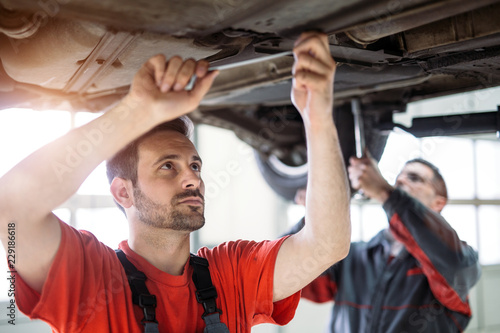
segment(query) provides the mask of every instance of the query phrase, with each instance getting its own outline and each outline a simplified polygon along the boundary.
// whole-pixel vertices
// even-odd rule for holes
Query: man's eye
[[[423,182],[423,178],[416,174],[410,173],[409,172],[408,176],[407,176],[410,181],[415,182]]]
[[[196,171],[200,171],[201,170],[201,166],[195,163],[196,164],[192,164],[191,166],[192,170]]]
[[[173,168],[171,167],[173,167],[171,163],[166,163],[160,168],[165,169],[169,170]]]

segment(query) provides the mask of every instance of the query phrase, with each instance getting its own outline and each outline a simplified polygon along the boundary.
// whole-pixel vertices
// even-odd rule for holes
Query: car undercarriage
[[[207,60],[222,71],[199,108],[189,116],[194,122],[228,129],[254,148],[263,176],[278,193],[291,200],[296,189],[306,182],[306,148],[301,117],[290,103],[291,71],[293,60],[291,52],[295,38],[304,30],[319,30],[328,33],[331,53],[338,65],[335,81],[335,106],[333,113],[339,131],[344,159],[355,154],[354,120],[352,107],[354,99],[360,105],[366,145],[375,158],[380,159],[389,132],[395,125],[392,114],[405,112],[408,103],[430,98],[498,86],[500,79],[500,1],[486,0],[378,0],[354,0],[344,1],[322,0],[298,1],[224,0],[146,1],[128,0],[0,0],[0,108],[25,107],[41,110],[52,109],[99,112],[110,108],[127,93],[133,75],[148,58],[157,53]],[[459,126],[448,118],[438,116],[416,119],[407,131],[419,136],[498,132],[500,128],[500,110],[465,115]]]

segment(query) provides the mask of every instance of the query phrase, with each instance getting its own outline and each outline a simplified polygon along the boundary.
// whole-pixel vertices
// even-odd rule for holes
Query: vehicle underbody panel
[[[335,113],[347,112],[352,98],[359,99],[373,138],[382,136],[394,112],[404,112],[408,102],[500,85],[500,0],[494,0],[396,0],[308,0],[283,0],[270,2],[261,0],[193,0],[176,1],[99,0],[0,0],[0,108],[21,107],[99,112],[110,107],[126,94],[134,74],[149,57],[162,52],[167,56],[179,55],[185,58],[208,59],[214,67],[224,68],[200,107],[191,117],[196,122],[230,129],[265,157],[274,156],[287,165],[301,167],[304,163],[304,141],[300,117],[291,106],[290,98],[293,58],[290,54],[295,38],[304,30],[321,30],[328,34],[331,54],[338,63],[335,85]],[[344,122],[336,125],[347,128],[353,124],[342,117]],[[380,150],[384,146],[378,143],[371,148]],[[274,125],[274,135],[268,135]]]

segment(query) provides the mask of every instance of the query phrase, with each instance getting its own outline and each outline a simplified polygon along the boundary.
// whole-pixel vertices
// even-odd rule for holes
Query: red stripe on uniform
[[[463,330],[462,326],[461,326],[453,315],[454,314],[448,313],[445,314],[449,317],[450,317],[459,330],[460,333],[464,332],[463,331]]]
[[[372,309],[373,307],[374,306],[370,305],[359,304],[347,301],[342,301],[340,302],[335,302],[336,305],[346,305],[360,309]]]
[[[413,256],[417,258],[422,265],[423,271],[427,277],[432,291],[435,297],[449,309],[462,313],[470,317],[471,315],[471,310],[469,305],[467,302],[463,302],[460,297],[452,287],[448,283],[444,277],[438,272],[429,258],[419,246],[416,241],[401,220],[397,213],[392,216],[390,220],[390,224],[393,228],[395,237],[406,245],[407,249]]]
[[[409,269],[406,274],[408,276],[423,274],[423,272],[422,268],[418,267],[414,267],[416,268]]]
[[[416,309],[435,308],[440,308],[441,306],[437,303],[435,304],[415,305],[410,304],[397,306],[382,306],[382,309],[387,310],[400,310],[410,308]]]

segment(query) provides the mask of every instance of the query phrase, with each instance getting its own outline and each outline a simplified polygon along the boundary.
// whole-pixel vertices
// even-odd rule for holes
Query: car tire
[[[306,186],[307,182],[307,163],[292,166],[285,162],[281,159],[274,155],[267,156],[257,151],[255,151],[257,165],[261,174],[269,186],[279,195],[287,200],[293,201],[295,194],[298,189]],[[355,147],[354,128],[354,122],[350,106],[346,104],[340,107],[335,108],[333,115],[339,136],[341,148],[346,168],[349,163],[349,158],[356,155]],[[388,133],[378,131],[375,127],[377,119],[368,115],[363,117],[367,147],[372,157],[379,161],[381,157],[387,141]]]
[[[297,166],[290,166],[274,155],[266,156],[256,151],[255,152],[257,165],[261,174],[267,183],[273,190],[276,193],[287,200],[293,201],[297,189],[305,187],[307,183],[307,163]]]

